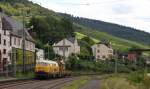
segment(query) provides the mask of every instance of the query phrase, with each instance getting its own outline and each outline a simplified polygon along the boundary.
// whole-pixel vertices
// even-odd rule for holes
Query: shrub
[[[143,88],[146,89],[150,89],[150,77],[149,76],[145,76],[142,83],[143,84]]]
[[[132,83],[142,83],[143,82],[146,75],[146,71],[144,70],[138,70],[140,71],[133,72],[129,75],[128,80]]]

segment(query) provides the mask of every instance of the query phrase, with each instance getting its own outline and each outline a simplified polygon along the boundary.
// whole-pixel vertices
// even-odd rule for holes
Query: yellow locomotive
[[[65,70],[65,66],[63,62],[62,61],[58,61],[46,60],[41,60],[37,62],[35,68],[35,73],[36,77],[43,77],[50,78],[63,77],[71,75],[70,74],[70,72],[66,71]]]

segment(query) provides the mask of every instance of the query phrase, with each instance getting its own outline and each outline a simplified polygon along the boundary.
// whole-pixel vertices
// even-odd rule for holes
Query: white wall
[[[107,45],[101,44],[95,44],[97,45],[93,45],[92,48],[93,56],[95,56],[96,60],[99,59],[103,60],[108,59],[111,57],[108,55],[113,55],[113,49],[106,46]],[[99,51],[99,52],[98,53],[98,51]],[[98,58],[98,56],[99,56],[99,57]],[[105,58],[104,59],[104,57],[105,57]]]
[[[36,53],[37,57],[37,61],[41,60],[45,60],[44,54],[44,50],[40,49],[38,49],[38,51]]]
[[[9,54],[11,49],[10,44],[10,39],[9,41],[10,37],[10,36],[9,32],[10,33],[7,29],[6,31],[6,34],[4,36],[4,30],[0,29],[1,39],[0,49],[2,54],[2,58],[1,62],[4,58],[8,58],[7,59],[10,63],[10,58]],[[6,54],[4,54],[4,48],[6,50]],[[4,44],[4,40],[6,40],[5,45]]]
[[[17,48],[23,49],[22,48],[22,38],[14,36],[11,36],[10,38],[10,30],[5,30],[6,32],[5,33],[7,34],[4,34],[4,30],[2,30],[2,20],[0,15],[0,27],[1,41],[0,48],[2,55],[2,60],[0,61],[3,61],[3,58],[8,58],[6,59],[10,62],[8,63],[11,63],[10,58],[10,53],[13,53],[11,52],[12,48],[12,47]],[[33,42],[27,41],[26,42],[26,49],[30,51],[35,52],[35,44]],[[4,49],[6,49],[6,54],[2,53],[4,52]],[[6,45],[4,45],[4,40],[6,40]],[[12,42],[11,44],[10,46],[10,42]],[[15,44],[13,43],[16,42]]]
[[[12,45],[11,46],[15,48],[22,49],[22,38],[15,36],[11,36],[11,40],[12,44],[11,42]],[[29,41],[26,40],[25,42],[25,46],[26,50],[30,51],[35,52],[35,44],[33,42]]]
[[[63,56],[63,50],[60,50],[60,46],[66,46],[66,49],[69,49],[67,50],[65,50],[65,57],[69,57],[69,55],[73,54],[71,53],[79,54],[80,52],[80,46],[78,46],[77,39],[75,43],[76,44],[74,44],[66,39],[64,39],[62,40],[56,44],[53,45],[53,49],[55,53],[60,55]],[[68,46],[68,47],[67,48],[67,46]]]

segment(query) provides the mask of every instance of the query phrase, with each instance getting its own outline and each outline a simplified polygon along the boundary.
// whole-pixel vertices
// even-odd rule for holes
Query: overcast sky
[[[100,20],[104,20],[102,21],[117,23],[123,25],[132,27],[143,30],[149,32],[150,32],[150,0],[30,0],[36,3],[40,4],[44,7],[48,8],[57,12],[61,12],[71,14],[77,16],[90,18]]]

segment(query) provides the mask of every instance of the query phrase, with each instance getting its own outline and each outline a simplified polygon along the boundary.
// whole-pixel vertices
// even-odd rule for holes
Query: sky
[[[57,12],[61,12],[71,14],[75,16],[85,17],[88,18],[110,22],[119,24],[135,28],[148,32],[150,32],[150,0],[29,0],[41,5],[43,5],[42,6]]]

